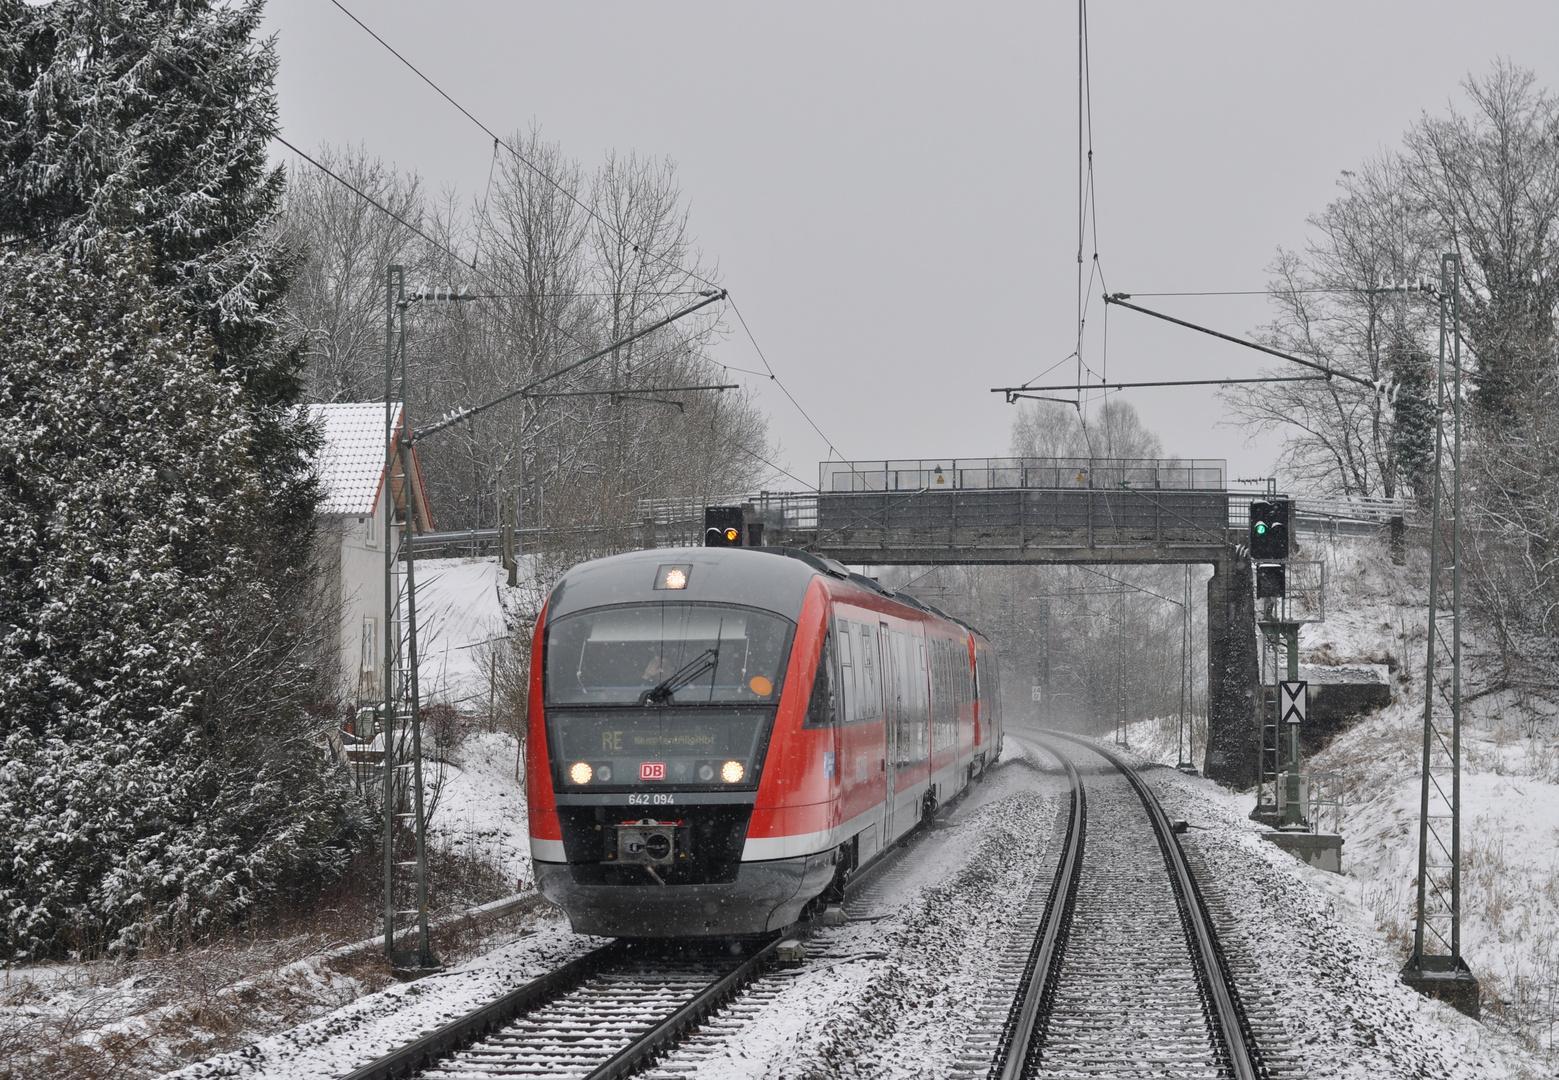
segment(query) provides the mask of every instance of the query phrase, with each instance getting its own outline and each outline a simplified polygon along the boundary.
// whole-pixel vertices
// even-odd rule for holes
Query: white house
[[[309,415],[323,433],[323,443],[317,464],[324,495],[319,509],[318,558],[324,577],[324,607],[339,619],[339,666],[337,703],[351,708],[383,699],[380,674],[384,669],[386,639],[385,614],[386,603],[385,544],[389,543],[392,556],[398,554],[407,500],[399,458],[386,479],[386,405],[381,402],[308,405]],[[411,524],[417,533],[431,531],[432,524],[418,460],[412,451]],[[401,405],[391,404],[393,429],[399,433],[402,417]],[[400,566],[397,561],[390,588],[401,592]],[[396,625],[388,627],[392,648],[398,635]]]

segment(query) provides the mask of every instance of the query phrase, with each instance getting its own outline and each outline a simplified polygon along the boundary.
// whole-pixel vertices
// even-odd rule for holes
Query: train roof
[[[735,603],[772,611],[798,622],[809,583],[821,572],[811,559],[779,558],[762,549],[703,547],[645,549],[581,563],[567,571],[551,593],[547,617],[556,618],[579,610],[617,604],[673,601]],[[666,571],[675,566],[685,569],[685,587],[677,591],[661,587]]]
[[[673,601],[735,603],[776,612],[798,622],[808,586],[819,575],[843,581],[956,624],[985,641],[985,636],[965,622],[905,593],[898,593],[827,558],[793,548],[775,547],[753,548],[691,547],[645,549],[584,562],[569,569],[552,591],[547,608],[549,620],[585,609],[619,604]],[[669,568],[678,566],[685,571],[685,587],[676,591],[660,587]]]

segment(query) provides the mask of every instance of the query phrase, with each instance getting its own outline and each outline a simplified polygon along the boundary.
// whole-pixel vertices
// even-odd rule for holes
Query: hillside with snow
[[[1559,1068],[1559,736],[1551,695],[1501,685],[1501,667],[1488,642],[1469,621],[1463,632],[1464,649],[1462,949],[1481,986],[1484,1024],[1515,1036]],[[1384,665],[1392,682],[1392,702],[1356,721],[1305,764],[1308,771],[1341,773],[1345,794],[1341,825],[1344,873],[1337,893],[1395,956],[1408,957],[1413,934],[1427,630],[1427,560],[1423,551],[1410,551],[1405,566],[1393,565],[1383,541],[1342,539],[1307,543],[1306,557],[1324,558],[1327,565],[1326,619],[1301,630],[1301,661],[1309,666]],[[1132,748],[1172,765],[1176,754],[1173,722],[1149,721],[1131,726]],[[1253,792],[1234,798],[1247,811],[1255,805]]]

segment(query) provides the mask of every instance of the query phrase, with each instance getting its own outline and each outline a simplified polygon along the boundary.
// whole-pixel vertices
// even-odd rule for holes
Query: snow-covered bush
[[[0,942],[8,961],[100,947],[135,948],[152,936],[177,941],[215,929],[342,868],[362,823],[342,779],[331,774],[300,709],[311,688],[296,600],[277,593],[278,576],[258,572],[269,491],[249,449],[256,429],[237,378],[213,367],[211,339],[188,322],[178,301],[151,283],[143,252],[108,252],[86,265],[52,253],[11,253],[0,259]]]

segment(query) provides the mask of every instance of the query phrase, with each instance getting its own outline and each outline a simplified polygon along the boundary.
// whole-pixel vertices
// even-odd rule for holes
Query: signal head
[[[1289,554],[1289,520],[1291,503],[1286,499],[1270,500],[1255,500],[1250,505],[1250,525],[1249,548],[1252,557],[1259,560],[1275,560],[1286,559]]]
[[[742,509],[738,507],[706,507],[705,512],[705,546],[718,547],[736,547],[742,545],[742,532],[745,524]]]

